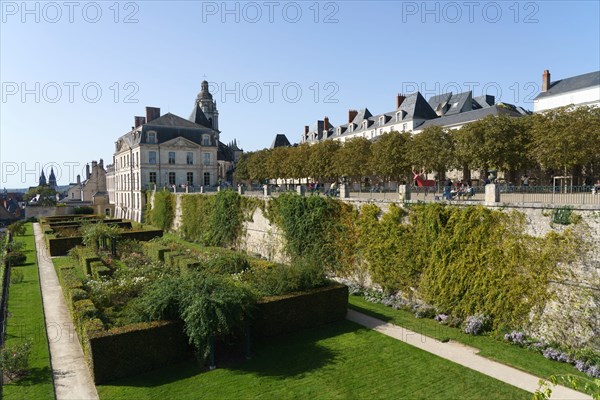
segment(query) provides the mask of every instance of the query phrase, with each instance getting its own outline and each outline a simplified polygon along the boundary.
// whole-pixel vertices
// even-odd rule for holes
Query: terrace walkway
[[[72,321],[51,259],[49,255],[40,225],[35,222],[34,227],[35,239],[46,327],[48,338],[53,376],[55,396],[57,400],[87,400],[98,399],[98,395],[85,360],[83,352]]]
[[[415,347],[489,376],[532,393],[538,389],[540,378],[484,357],[477,355],[478,349],[455,342],[443,343],[437,340],[396,325],[391,324],[356,311],[349,309],[346,319],[401,341]],[[571,400],[592,399],[591,396],[562,386],[554,386],[552,390],[551,399]]]

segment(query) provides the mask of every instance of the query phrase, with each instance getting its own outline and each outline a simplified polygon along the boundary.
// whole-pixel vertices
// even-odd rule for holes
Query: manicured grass
[[[372,303],[359,296],[350,296],[349,301],[350,308],[436,339],[442,339],[447,338],[480,349],[479,355],[492,359],[541,377],[547,378],[551,375],[558,375],[571,374],[587,378],[589,377],[575,369],[572,365],[549,360],[539,353],[513,345],[491,336],[476,336],[465,334],[458,328],[453,328],[440,324],[432,319],[420,319],[415,317],[413,313],[402,310],[396,310],[385,305]]]
[[[7,345],[14,345],[28,338],[32,340],[31,354],[29,359],[30,373],[27,377],[18,382],[5,385],[3,389],[4,399],[54,399],[52,376],[44,318],[36,257],[35,242],[31,223],[28,223],[25,236],[15,236],[14,241],[26,243],[23,250],[27,257],[25,266],[12,267],[13,271],[20,270],[24,272],[24,280],[20,283],[11,283],[8,306],[9,317],[7,321]]]
[[[304,331],[256,345],[254,357],[231,367],[206,372],[193,361],[97,387],[101,399],[153,399],[160,398],[195,399],[228,399],[251,398],[273,399],[290,398],[370,398],[378,399],[399,398],[422,399],[531,399],[531,394],[487,376],[427,353],[396,340],[347,321],[343,321],[316,329]]]

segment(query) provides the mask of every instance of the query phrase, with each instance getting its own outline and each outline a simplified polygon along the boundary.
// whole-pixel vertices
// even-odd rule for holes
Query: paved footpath
[[[540,378],[530,374],[475,354],[480,350],[453,341],[445,343],[435,339],[386,322],[353,310],[348,309],[347,319],[354,322],[433,354],[494,378],[532,393],[538,389]],[[568,400],[593,399],[589,395],[561,386],[553,386],[551,399],[555,400],[562,399]]]
[[[34,229],[41,287],[47,333],[48,337],[56,398],[58,400],[87,400],[98,399],[98,395],[85,360],[84,355],[68,310],[53,264],[49,255],[40,225],[36,222]]]

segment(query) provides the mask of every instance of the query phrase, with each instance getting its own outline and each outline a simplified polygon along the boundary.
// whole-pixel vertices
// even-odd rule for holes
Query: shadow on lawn
[[[18,381],[13,383],[9,383],[9,385],[17,387],[33,386],[35,385],[47,383],[52,383],[52,373],[50,368],[51,367],[47,366],[42,368],[33,368],[29,369],[28,374],[24,377]]]
[[[369,309],[361,307],[361,306],[348,303],[348,308],[362,313],[381,320],[387,322],[393,322],[393,318]]]
[[[253,343],[252,358],[248,360],[241,358],[236,362],[231,359],[224,363],[220,361],[218,355],[216,361],[217,369],[228,370],[236,374],[251,374],[282,379],[301,375],[323,367],[334,362],[337,355],[335,351],[319,343],[319,341],[345,334],[365,329],[348,321],[335,322],[318,328],[305,330],[288,335]],[[108,383],[104,386],[157,387],[177,381],[190,378],[202,374],[205,378],[210,379],[210,372],[203,366],[192,360],[166,368]]]

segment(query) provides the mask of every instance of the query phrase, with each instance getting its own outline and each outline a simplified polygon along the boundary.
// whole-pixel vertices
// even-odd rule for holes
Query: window
[[[368,126],[368,121],[364,120],[366,121],[363,121],[363,129],[364,129],[366,130]]]
[[[210,136],[206,134],[202,136],[202,145],[205,146],[210,146]]]
[[[210,172],[205,172],[204,175],[204,186],[209,186],[210,184]]]
[[[175,172],[169,172],[168,175],[168,180],[170,185],[175,185],[176,183],[176,177]]]
[[[156,164],[156,151],[150,151],[149,154],[149,164]]]
[[[405,124],[407,123],[403,124],[402,131],[405,132],[407,127],[407,124]]]
[[[192,152],[187,152],[186,159],[187,164],[190,165],[194,164],[194,153]]]
[[[402,119],[402,111],[400,111],[396,113],[396,119],[397,121],[401,121]]]
[[[153,144],[157,143],[156,136],[156,132],[152,131],[151,131],[147,133],[147,142],[151,144]]]
[[[194,172],[187,172],[186,180],[188,185],[191,186],[194,184],[193,173]]]
[[[175,164],[175,152],[169,152],[168,155],[168,163],[171,164]]]
[[[382,116],[381,115],[379,124],[382,126],[385,124],[385,118],[386,117]]]
[[[155,184],[156,184],[157,180],[157,173],[155,172],[150,172],[149,175],[149,182]]]
[[[210,165],[211,163],[211,154],[209,153],[203,153],[203,164],[206,165]]]

